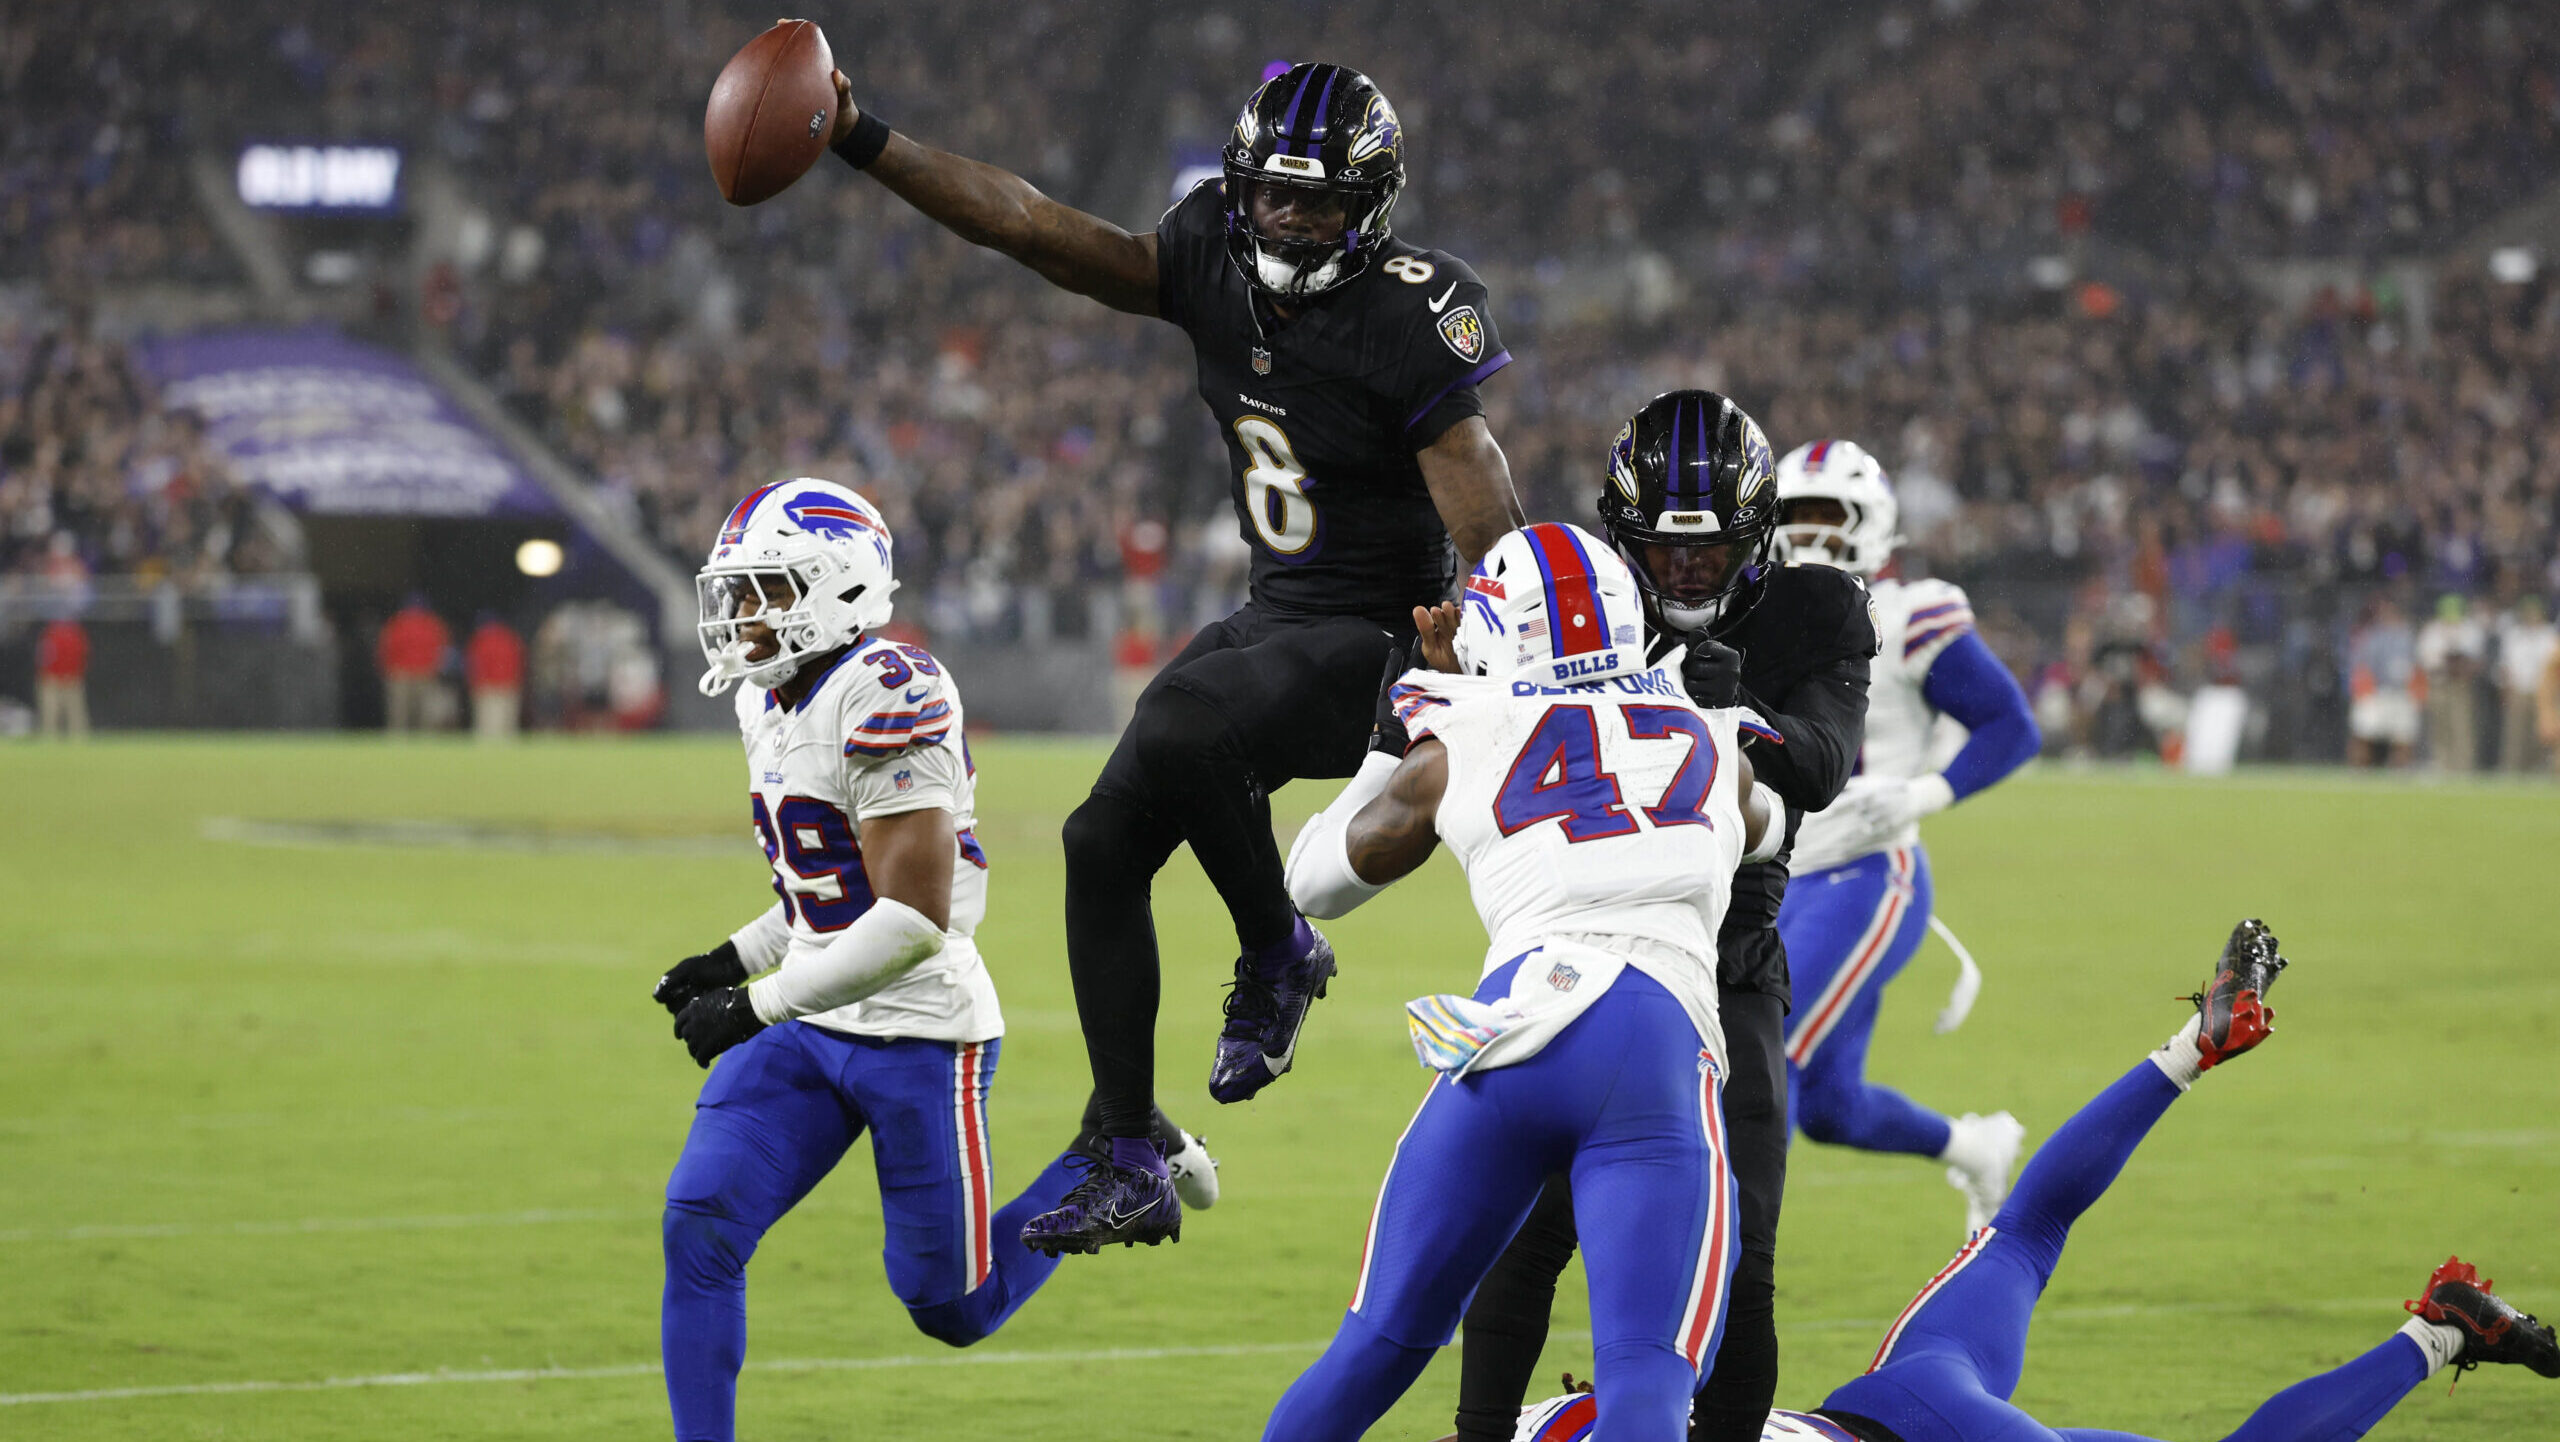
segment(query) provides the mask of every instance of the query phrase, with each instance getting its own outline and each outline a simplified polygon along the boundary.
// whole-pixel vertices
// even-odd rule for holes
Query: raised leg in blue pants
[[[2096,1429],[2049,1429],[2011,1404],[2034,1305],[2054,1270],[2073,1223],[2105,1191],[2147,1132],[2182,1092],[2157,1065],[2146,1059],[2085,1106],[2037,1152],[1993,1223],[1975,1234],[1892,1324],[1867,1374],[1832,1392],[1823,1409],[1873,1418],[1912,1442],[2148,1442],[2132,1434]],[[2427,1361],[2415,1341],[2396,1335],[2351,1363],[2288,1389],[2260,1408],[2228,1442],[2345,1442],[2360,1437],[2427,1374]]]

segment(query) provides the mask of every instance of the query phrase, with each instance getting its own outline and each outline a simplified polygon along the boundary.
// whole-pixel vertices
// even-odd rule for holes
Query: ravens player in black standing
[[[1783,738],[1751,749],[1757,776],[1787,802],[1789,847],[1803,813],[1828,806],[1848,780],[1863,742],[1869,662],[1879,643],[1868,595],[1857,577],[1832,567],[1773,567],[1770,552],[1779,514],[1772,451],[1759,425],[1730,398],[1693,389],[1658,395],[1620,429],[1597,503],[1604,531],[1631,564],[1645,596],[1651,661],[1686,643],[1684,682],[1701,707],[1750,706]],[[1738,1185],[1741,1252],[1731,1286],[1726,1333],[1692,1412],[1695,1442],[1757,1442],[1778,1381],[1772,1268],[1788,1141],[1783,1031],[1790,993],[1785,954],[1775,923],[1787,881],[1787,850],[1773,860],[1741,867],[1717,942],[1721,1014],[1732,1070],[1723,1096],[1730,1154]],[[1553,1177],[1509,1249],[1480,1286],[1466,1316],[1457,1438],[1463,1442],[1508,1442],[1545,1339],[1557,1279],[1577,1245],[1569,1186]]]
[[[1462,261],[1397,240],[1389,222],[1404,179],[1403,135],[1392,105],[1363,74],[1315,62],[1266,80],[1246,103],[1224,152],[1222,178],[1201,183],[1141,236],[1055,202],[1007,171],[916,144],[857,107],[840,72],[835,153],[956,234],[1014,258],[1060,287],[1181,326],[1194,343],[1200,392],[1226,434],[1233,502],[1253,555],[1248,605],[1198,634],[1150,683],[1089,796],[1065,824],[1068,960],[1094,1075],[1092,1167],[1059,1207],[1026,1225],[1024,1243],[1055,1254],[1178,1236],[1180,1212],[1152,1126],[1159,962],[1149,900],[1153,875],[1186,842],[1229,908],[1241,947],[1209,1087],[1219,1102],[1243,1101],[1290,1067],[1304,1015],[1334,970],[1333,952],[1290,904],[1266,798],[1289,779],[1351,776],[1364,754],[1381,670],[1412,634],[1414,608],[1437,603],[1500,535],[1525,521],[1475,388],[1506,363],[1482,283]]]

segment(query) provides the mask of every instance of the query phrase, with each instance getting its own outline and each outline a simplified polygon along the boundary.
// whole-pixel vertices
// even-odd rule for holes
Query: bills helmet
[[[1529,680],[1544,685],[1570,685],[1645,671],[1639,590],[1626,565],[1594,536],[1569,524],[1541,523],[1507,533],[1488,552],[1464,583],[1460,624],[1453,643],[1462,668],[1472,675]]]
[[[1870,578],[1881,570],[1903,538],[1898,533],[1898,503],[1884,469],[1870,453],[1852,441],[1825,439],[1796,448],[1777,463],[1776,478],[1780,517],[1776,545],[1780,562],[1827,564]],[[1828,514],[1835,505],[1842,515],[1835,519]]]
[[[812,477],[768,484],[749,493],[728,515],[696,580],[701,613],[697,633],[709,666],[698,685],[704,695],[717,696],[742,679],[760,688],[779,686],[810,658],[837,650],[890,620],[893,580],[891,534],[877,507],[849,488]]]
[[[1405,182],[1400,121],[1387,99],[1366,76],[1338,65],[1302,62],[1263,84],[1246,103],[1222,152],[1229,257],[1250,284],[1277,298],[1304,298],[1328,292],[1362,273],[1391,237],[1390,215]],[[1264,232],[1254,223],[1254,195],[1264,187],[1292,187],[1316,197],[1338,198],[1342,228],[1328,239],[1293,238]]]
[[[1748,613],[1764,590],[1777,511],[1771,447],[1759,425],[1732,400],[1712,391],[1686,390],[1657,395],[1623,425],[1612,445],[1597,508],[1606,533],[1632,569],[1655,622],[1675,633],[1723,633]]]
[[[1592,1442],[1597,1418],[1596,1398],[1591,1391],[1581,1389],[1522,1408],[1512,1442]]]

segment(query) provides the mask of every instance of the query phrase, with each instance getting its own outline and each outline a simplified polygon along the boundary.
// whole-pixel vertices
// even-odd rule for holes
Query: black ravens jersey
[[[1780,745],[1755,744],[1751,753],[1757,780],[1788,801],[1791,833],[1799,813],[1826,808],[1846,785],[1863,742],[1869,663],[1879,645],[1870,596],[1860,579],[1833,566],[1780,566],[1769,574],[1765,595],[1719,640],[1743,652],[1743,697],[1783,738]],[[1720,985],[1790,998],[1789,979],[1775,924],[1789,876],[1792,836],[1775,859],[1739,868],[1718,942]],[[1657,637],[1655,661],[1675,643]]]
[[[1454,579],[1454,553],[1414,454],[1483,408],[1474,387],[1509,362],[1492,324],[1486,289],[1470,269],[1452,256],[1391,239],[1382,257],[1335,291],[1310,299],[1286,323],[1277,321],[1232,263],[1226,250],[1223,181],[1209,180],[1168,211],[1159,224],[1159,313],[1189,333],[1195,348],[1200,391],[1223,428],[1232,466],[1231,487],[1244,538],[1252,547],[1251,598],[1274,615],[1345,614],[1371,617],[1400,631],[1410,629],[1410,608],[1446,600]]]

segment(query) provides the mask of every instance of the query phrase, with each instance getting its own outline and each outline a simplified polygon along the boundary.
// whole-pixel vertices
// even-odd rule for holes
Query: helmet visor
[[[707,656],[729,651],[749,666],[773,660],[783,647],[777,627],[788,625],[799,598],[799,588],[789,573],[777,572],[708,572],[697,577],[702,643]]]
[[[1314,249],[1330,247],[1339,243],[1350,226],[1352,197],[1342,190],[1310,185],[1285,183],[1259,178],[1245,180],[1244,214],[1258,241],[1285,249],[1299,247]]]
[[[1707,542],[1637,541],[1624,549],[1645,588],[1667,604],[1693,608],[1714,601],[1743,580],[1756,556],[1758,537],[1751,537]]]

